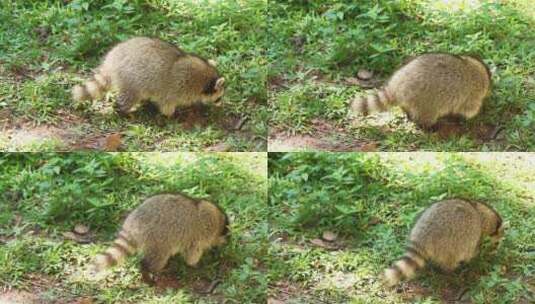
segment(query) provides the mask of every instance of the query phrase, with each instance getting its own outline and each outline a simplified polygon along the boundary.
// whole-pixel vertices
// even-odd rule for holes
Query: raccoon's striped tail
[[[121,231],[110,247],[102,253],[98,254],[92,262],[89,267],[90,273],[96,274],[102,271],[119,264],[128,256],[132,255],[138,250],[136,245],[125,231]]]
[[[394,100],[390,97],[385,89],[381,88],[379,90],[365,96],[361,96],[357,97],[352,101],[351,106],[351,114],[356,116],[361,115],[366,116],[371,113],[376,112],[382,112],[387,111],[390,107],[394,105]]]
[[[396,285],[403,280],[408,280],[414,277],[417,271],[425,266],[425,259],[416,250],[411,247],[408,247],[403,257],[396,262],[389,268],[384,271],[384,276],[383,278],[387,287],[392,287]]]
[[[72,96],[75,101],[82,101],[101,98],[105,92],[109,90],[110,86],[110,79],[99,71],[97,71],[90,80],[86,81],[83,85],[76,85],[72,90]]]

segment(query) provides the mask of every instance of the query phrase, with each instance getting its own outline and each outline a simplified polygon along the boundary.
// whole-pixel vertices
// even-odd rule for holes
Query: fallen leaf
[[[328,242],[332,242],[336,240],[337,236],[337,234],[331,231],[324,231],[322,235],[322,239]]]
[[[114,133],[106,137],[106,139],[104,149],[107,151],[113,152],[114,151],[118,151],[119,147],[121,146],[122,142],[121,134],[119,133]]]
[[[377,143],[373,142],[369,143],[367,143],[361,146],[360,146],[359,150],[363,152],[373,152],[377,151],[378,145]]]

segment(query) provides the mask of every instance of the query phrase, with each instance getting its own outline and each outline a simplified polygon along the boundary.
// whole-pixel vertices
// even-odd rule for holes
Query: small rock
[[[322,235],[322,239],[326,241],[331,242],[335,241],[337,237],[337,234],[331,231],[324,231]]]
[[[77,224],[74,229],[74,232],[78,234],[83,235],[87,234],[89,231],[89,227],[85,225],[81,224]]]
[[[377,151],[378,147],[378,144],[374,142],[369,142],[371,143],[367,143],[359,147],[359,150],[362,152],[373,152]]]
[[[370,70],[360,69],[357,74],[357,78],[361,79],[362,80],[370,80],[373,76],[373,72],[369,71]]]

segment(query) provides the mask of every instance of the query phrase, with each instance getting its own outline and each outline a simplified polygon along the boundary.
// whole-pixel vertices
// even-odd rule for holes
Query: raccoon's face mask
[[[206,104],[212,104],[217,106],[221,106],[222,104],[222,97],[224,94],[225,89],[224,88],[225,78],[221,77],[218,78],[213,80],[209,83],[203,92],[202,97],[203,98],[202,102]]]

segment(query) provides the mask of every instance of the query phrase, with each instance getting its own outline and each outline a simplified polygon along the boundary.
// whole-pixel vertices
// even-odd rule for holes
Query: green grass
[[[535,149],[535,88],[533,77],[535,70],[535,14],[533,1],[521,0],[503,2],[483,1],[480,7],[456,6],[462,9],[447,9],[447,5],[439,1],[300,1],[269,1],[269,15],[268,82],[271,87],[268,100],[271,112],[270,126],[274,133],[282,131],[290,133],[317,133],[313,121],[318,119],[325,120],[337,128],[342,128],[347,137],[364,142],[376,142],[379,150],[394,151],[422,150],[441,151],[529,151]],[[467,131],[459,135],[442,138],[436,134],[423,132],[405,118],[401,111],[394,111],[394,116],[380,128],[374,126],[373,119],[354,124],[347,119],[348,105],[353,96],[363,94],[364,89],[346,83],[344,79],[356,76],[358,69],[367,69],[375,72],[379,79],[385,80],[407,57],[427,52],[474,53],[480,55],[493,71],[493,90],[479,116],[464,123]],[[496,126],[503,129],[495,140],[487,140],[477,134],[477,130]],[[448,1],[455,4],[464,1]]]
[[[271,230],[270,262],[269,267],[270,297],[286,300],[290,303],[442,303],[456,300],[460,297],[473,303],[530,303],[534,301],[535,247],[535,164],[533,155],[505,153],[496,154],[364,153],[303,153],[269,154],[269,223]],[[382,287],[379,276],[382,271],[403,254],[406,239],[415,217],[434,201],[452,197],[462,197],[484,201],[495,207],[510,227],[495,253],[486,242],[480,255],[451,276],[428,268],[413,281],[402,284],[401,289],[389,291]],[[338,249],[328,250],[311,244],[312,239],[320,238],[324,231],[332,231],[338,234]]]
[[[161,0],[143,1],[96,1],[78,0],[73,1],[1,1],[0,8],[0,111],[11,117],[10,127],[23,123],[34,125],[56,125],[63,129],[75,131],[76,140],[83,142],[85,138],[95,135],[120,132],[124,136],[123,149],[129,151],[200,151],[217,144],[226,145],[225,150],[236,151],[266,151],[267,122],[266,91],[265,87],[267,68],[264,54],[266,39],[266,0],[242,1],[165,1]],[[140,35],[160,38],[178,45],[185,50],[217,61],[219,71],[227,79],[224,109],[204,109],[206,116],[192,123],[189,116],[166,120],[155,110],[147,107],[136,113],[133,118],[122,118],[113,111],[101,109],[108,104],[102,100],[89,105],[75,105],[70,96],[70,88],[91,75],[91,70],[98,65],[103,55],[116,43]],[[7,141],[0,146],[4,150],[31,150],[32,148],[16,146]],[[248,119],[240,131],[234,130],[235,122],[246,115]],[[57,149],[80,149],[69,142],[66,146]]]
[[[31,154],[0,154],[0,267],[0,285],[3,289],[27,290],[51,302],[72,302],[76,299],[90,298],[95,303],[217,303],[223,298],[230,303],[265,303],[267,281],[263,266],[267,250],[266,198],[267,188],[265,154],[159,154],[53,153]],[[84,268],[97,253],[105,249],[113,239],[127,213],[149,196],[160,192],[182,192],[198,198],[205,198],[219,203],[231,219],[231,241],[225,246],[210,251],[202,258],[198,269],[188,268],[180,257],[172,258],[165,272],[180,283],[180,288],[163,290],[151,287],[141,282],[139,270],[139,256],[128,259],[125,264],[115,267],[112,273],[102,281],[92,282],[77,278],[76,273]],[[64,238],[62,233],[70,231],[79,223],[89,226],[94,236],[94,243],[79,244]],[[222,282],[211,295],[201,295],[196,290],[196,284],[211,282],[217,278]]]

